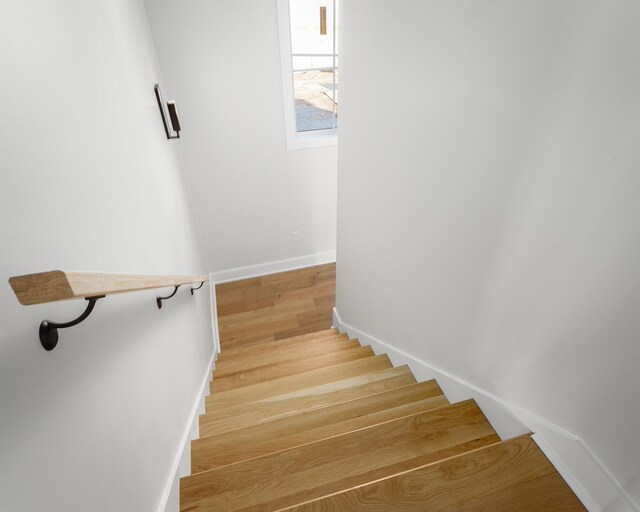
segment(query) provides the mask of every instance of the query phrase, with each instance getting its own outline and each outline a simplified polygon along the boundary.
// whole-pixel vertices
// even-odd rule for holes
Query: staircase
[[[200,416],[200,438],[192,443],[192,475],[180,480],[180,511],[368,511],[375,512],[402,511],[581,511],[586,510],[528,435],[502,441],[473,399],[451,404],[435,381],[418,383],[407,366],[394,367],[386,355],[375,355],[371,349],[333,329],[282,339],[240,345],[223,350],[217,363],[204,415]]]

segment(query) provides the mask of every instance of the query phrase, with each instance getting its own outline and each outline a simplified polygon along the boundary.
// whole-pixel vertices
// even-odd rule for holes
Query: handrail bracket
[[[162,307],[162,301],[165,300],[172,298],[177,292],[177,291],[180,286],[181,285],[176,285],[173,292],[169,295],[165,297],[156,297],[156,300],[158,308],[161,309]]]
[[[156,275],[77,271],[52,270],[48,271],[10,277],[8,282],[21,305],[32,305],[72,299],[83,299],[89,302],[84,312],[77,319],[64,323],[58,323],[47,320],[42,321],[39,328],[39,336],[42,346],[48,351],[54,350],[58,342],[58,329],[75,326],[85,320],[93,311],[96,301],[108,295],[154,289],[165,289],[174,288],[172,293],[165,297],[155,296],[158,309],[162,308],[163,301],[171,298],[177,293],[179,286],[190,286],[192,296],[194,291],[202,287],[211,278],[206,274],[192,275]],[[195,287],[199,282],[201,286]]]
[[[42,345],[47,351],[51,351],[56,347],[59,338],[58,329],[72,327],[82,322],[90,315],[94,308],[96,301],[105,297],[105,295],[101,295],[99,296],[88,297],[84,298],[89,302],[84,312],[78,317],[70,322],[62,323],[58,323],[45,320],[40,324],[39,331],[39,337]]]
[[[192,295],[194,295],[194,291],[198,290],[202,288],[204,284],[204,281],[202,281],[199,286],[195,288],[193,287],[190,288],[191,294]]]

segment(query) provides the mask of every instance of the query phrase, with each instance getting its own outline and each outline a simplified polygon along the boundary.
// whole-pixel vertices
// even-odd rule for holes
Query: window
[[[278,6],[284,97],[285,127],[287,132],[287,145],[289,149],[335,144],[337,140],[338,110],[338,26],[339,0],[278,0]]]

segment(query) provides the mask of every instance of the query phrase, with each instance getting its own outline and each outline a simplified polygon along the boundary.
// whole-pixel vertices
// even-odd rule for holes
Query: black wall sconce
[[[166,107],[171,124],[172,134],[169,128],[169,124],[167,120],[167,113],[165,110],[165,106],[160,89],[159,84],[155,84],[154,89],[161,115],[167,138],[168,139],[173,139],[180,138],[180,131],[181,129],[176,107],[175,101],[166,101]]]

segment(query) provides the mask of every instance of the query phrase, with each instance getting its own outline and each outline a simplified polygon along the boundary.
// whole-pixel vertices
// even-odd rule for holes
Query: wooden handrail
[[[156,297],[157,308],[162,308],[162,301],[173,297],[181,285],[201,283],[197,288],[191,287],[191,294],[210,279],[205,275],[177,276],[172,275],[166,276],[109,273],[103,272],[81,272],[56,270],[47,272],[10,277],[9,282],[20,303],[24,305],[29,305],[81,298],[88,300],[87,308],[79,317],[71,321],[62,323],[45,320],[40,324],[39,335],[42,346],[49,351],[54,349],[58,341],[58,329],[72,327],[84,321],[93,311],[96,301],[108,295],[159,288],[174,287],[173,293],[166,297]]]
[[[20,303],[24,305],[32,305],[64,300],[77,299],[138,291],[142,290],[176,286],[195,283],[205,282],[210,279],[205,275],[178,276],[172,275],[159,276],[155,275],[125,274],[101,272],[83,272],[55,270],[46,272],[10,277],[9,282]]]

